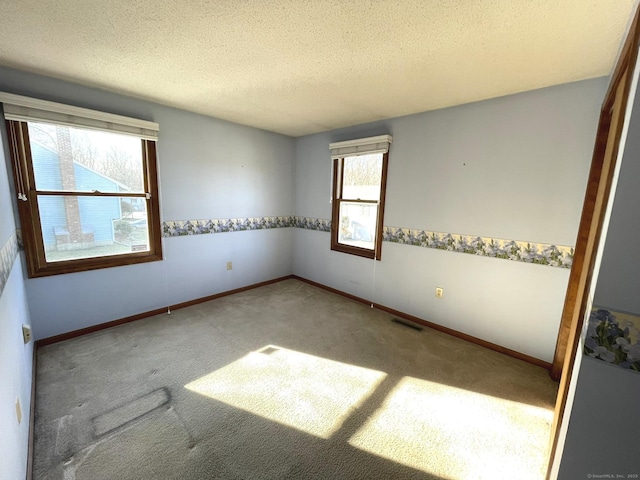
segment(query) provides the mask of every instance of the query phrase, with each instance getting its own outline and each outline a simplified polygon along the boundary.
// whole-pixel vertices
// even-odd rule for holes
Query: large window
[[[389,135],[361,139],[330,144],[333,162],[333,188],[332,233],[331,248],[334,250],[379,260],[381,256],[382,233],[389,145],[393,139]]]
[[[29,276],[33,277],[81,271],[158,260],[162,259],[156,164],[156,150],[157,124],[6,94],[0,94],[4,108],[17,193],[20,218]]]

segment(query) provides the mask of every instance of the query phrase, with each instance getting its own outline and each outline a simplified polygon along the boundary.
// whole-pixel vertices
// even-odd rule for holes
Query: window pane
[[[372,154],[368,155],[362,155],[344,158],[344,162],[343,167],[344,171],[343,184],[343,199],[362,200],[379,200],[380,196],[380,189],[382,173],[382,154]]]
[[[344,244],[373,250],[374,246],[378,206],[375,204],[352,202],[340,202],[340,208],[338,242]]]
[[[144,198],[102,197],[52,196],[38,196],[38,201],[45,251],[45,257],[48,262],[115,255],[139,251],[149,251],[146,203]]]
[[[131,192],[140,193],[144,191],[143,180],[143,165],[141,139],[131,136],[58,125],[34,122],[28,122],[30,143],[36,186],[38,190],[78,191],[123,192]]]

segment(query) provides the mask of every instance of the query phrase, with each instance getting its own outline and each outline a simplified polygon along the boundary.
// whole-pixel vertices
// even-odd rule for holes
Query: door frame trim
[[[579,340],[590,303],[589,293],[597,255],[598,246],[601,240],[603,223],[609,201],[613,178],[618,158],[622,133],[626,117],[629,95],[637,60],[640,43],[640,8],[638,4],[615,67],[602,105],[590,171],[587,184],[572,266],[558,336],[555,354],[550,373],[553,379],[560,381],[551,434],[550,458],[546,477],[550,480],[556,458],[564,415],[567,405],[575,360],[578,354]]]

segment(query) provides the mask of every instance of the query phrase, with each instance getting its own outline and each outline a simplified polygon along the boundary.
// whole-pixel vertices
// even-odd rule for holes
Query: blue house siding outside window
[[[93,234],[96,245],[104,245],[113,243],[114,239],[113,221],[122,218],[119,198],[111,197],[107,198],[79,197],[78,202],[81,222],[84,230]],[[42,190],[62,190],[62,180],[60,172],[58,154],[38,144],[32,143],[32,155],[37,187]],[[64,202],[63,198],[42,196],[39,200],[39,205],[44,243],[48,250],[56,247],[56,233],[67,229],[67,223]],[[115,192],[120,191],[120,186],[117,182],[89,169],[80,164],[74,163],[74,171],[77,188],[81,190],[99,190],[105,192]]]

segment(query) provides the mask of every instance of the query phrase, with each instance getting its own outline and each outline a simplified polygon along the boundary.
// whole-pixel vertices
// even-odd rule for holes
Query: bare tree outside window
[[[349,157],[345,158],[344,175],[345,184],[354,185],[373,186],[380,187],[381,182],[382,156],[374,153],[374,155],[364,155]]]
[[[343,161],[343,198],[355,200],[379,200],[382,175],[382,156],[379,154],[346,157]]]
[[[74,161],[118,182],[124,186],[130,191],[142,191],[143,183],[141,149],[139,139],[133,137],[129,138],[118,135],[118,143],[109,140],[114,134],[64,126],[31,122],[30,127],[30,134],[31,140],[55,152],[60,154],[59,133],[63,131],[69,136],[72,147],[71,155]]]

